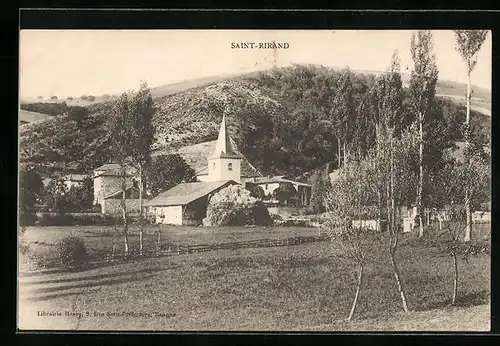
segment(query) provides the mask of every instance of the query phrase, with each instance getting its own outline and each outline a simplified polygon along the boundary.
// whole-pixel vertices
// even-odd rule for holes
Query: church
[[[206,169],[196,175],[200,182],[185,183],[181,183],[171,189],[160,194],[146,203],[148,210],[148,214],[153,216],[156,223],[160,223],[180,225],[199,225],[206,216],[207,205],[211,196],[227,186],[244,183],[245,178],[241,174],[242,162],[246,161],[243,155],[237,151],[228,134],[225,117],[223,117],[214,151],[207,159],[208,163]]]
[[[200,225],[205,217],[209,199],[217,192],[231,185],[244,185],[247,189],[251,185],[260,187],[265,195],[264,202],[270,211],[280,213],[278,201],[274,197],[274,191],[284,184],[292,185],[302,206],[308,205],[311,194],[311,185],[288,179],[282,176],[265,177],[238,151],[228,132],[225,116],[223,116],[215,146],[210,142],[210,148],[206,146],[207,163],[205,167],[201,166],[196,174],[197,182],[181,183],[148,201],[144,199],[142,204],[147,210],[147,215],[157,223],[180,225]],[[92,177],[94,181],[94,203],[100,205],[102,213],[117,215],[121,215],[121,182],[118,164],[108,163],[95,169]],[[128,169],[126,179],[127,189],[126,200],[127,210],[135,216],[139,211],[138,189],[134,186],[134,180],[138,180],[136,170]],[[283,208],[294,209],[290,205]],[[204,149],[197,151],[203,153]]]

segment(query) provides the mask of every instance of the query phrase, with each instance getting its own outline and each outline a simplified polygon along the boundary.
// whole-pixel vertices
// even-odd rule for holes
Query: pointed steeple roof
[[[227,130],[226,119],[224,114],[223,116],[215,149],[213,153],[208,159],[220,158],[224,158],[243,159],[243,156],[236,150]]]

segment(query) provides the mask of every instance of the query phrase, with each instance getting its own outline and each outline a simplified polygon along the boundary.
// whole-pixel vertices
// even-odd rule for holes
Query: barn
[[[182,183],[177,185],[171,189],[160,194],[146,203],[148,210],[148,214],[153,216],[155,223],[159,223],[179,225],[199,225],[206,216],[207,205],[211,196],[227,186],[239,184],[233,180],[227,180],[225,181]]]

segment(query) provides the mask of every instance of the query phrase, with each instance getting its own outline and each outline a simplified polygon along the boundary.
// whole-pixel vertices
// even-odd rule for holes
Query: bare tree
[[[431,103],[435,95],[435,89],[438,76],[438,72],[433,51],[433,40],[432,33],[427,30],[420,30],[412,35],[411,44],[411,53],[414,64],[414,68],[411,73],[410,86],[410,98],[412,106],[418,120],[420,141],[419,146],[419,182],[417,190],[417,204],[419,219],[419,237],[424,237],[424,229],[422,199],[423,186],[424,182],[424,164],[423,160],[424,154],[424,137],[423,128],[426,117],[430,110]]]
[[[480,239],[474,241],[468,240],[461,243],[460,236],[467,226],[466,207],[464,204],[454,202],[462,200],[464,194],[467,189],[474,186],[471,182],[473,180],[478,181],[478,176],[471,170],[468,162],[455,161],[447,164],[441,173],[442,196],[448,203],[446,210],[447,219],[444,226],[447,239],[443,242],[439,244],[445,253],[449,254],[453,259],[453,287],[451,305],[457,304],[459,281],[459,271],[458,258],[459,256],[467,262],[469,257],[487,251],[488,247],[486,243]]]
[[[464,133],[466,147],[468,147],[470,142],[470,113],[472,92],[471,85],[471,75],[478,61],[478,53],[486,38],[488,31],[486,30],[454,30],[456,42],[456,49],[460,54],[465,62],[467,70],[468,80],[466,98],[466,119]],[[469,189],[466,189],[465,196],[465,204],[467,221],[464,241],[470,241],[471,237],[471,229],[472,225],[471,218],[471,212],[470,193]]]
[[[132,148],[131,163],[139,171],[139,221],[140,225],[139,242],[139,255],[143,256],[143,239],[144,225],[145,221],[143,217],[143,194],[145,183],[145,171],[149,166],[151,162],[151,145],[153,141],[154,133],[154,128],[152,124],[152,119],[154,111],[153,106],[153,100],[147,83],[142,82],[139,91],[135,94],[132,100],[132,113],[131,128],[132,136],[130,140]]]
[[[126,257],[129,253],[128,226],[128,218],[126,205],[127,179],[129,174],[127,164],[130,157],[131,157],[133,148],[131,144],[130,138],[132,138],[131,127],[132,112],[128,93],[123,93],[118,100],[117,99],[112,110],[112,115],[110,119],[110,124],[109,128],[111,133],[110,140],[114,161],[120,165],[121,192],[122,192],[121,204],[123,223],[124,249],[125,255]]]
[[[361,224],[362,214],[371,194],[371,180],[369,176],[364,173],[368,172],[361,161],[350,160],[348,164],[343,166],[338,179],[333,183],[333,187],[329,192],[326,199],[327,210],[330,216],[327,223],[324,226],[332,241],[333,251],[338,257],[353,263],[357,266],[357,273],[356,288],[350,311],[347,320],[350,321],[354,314],[359,298],[363,281],[365,266],[368,254],[372,248],[372,242],[378,239],[377,234],[372,230],[368,229]],[[353,220],[359,221],[359,225],[353,226]]]
[[[350,139],[353,126],[351,126],[353,121],[353,114],[355,114],[355,109],[353,103],[353,91],[351,77],[351,71],[347,68],[343,70],[343,71],[337,83],[337,87],[333,99],[332,114],[330,115],[332,123],[334,124],[335,134],[337,138],[338,152],[338,165],[339,167],[346,162],[346,142]]]

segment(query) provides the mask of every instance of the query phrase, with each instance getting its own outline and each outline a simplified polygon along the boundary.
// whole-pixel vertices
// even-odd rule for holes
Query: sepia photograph
[[[17,327],[21,331],[143,331],[464,332],[491,331],[491,114],[492,36],[489,30],[457,30],[19,30],[19,122]]]

